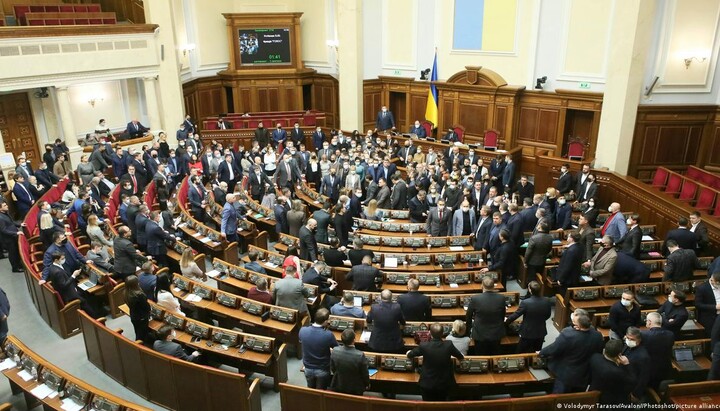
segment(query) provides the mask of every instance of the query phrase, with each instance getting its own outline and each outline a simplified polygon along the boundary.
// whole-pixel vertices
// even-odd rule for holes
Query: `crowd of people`
[[[411,222],[425,224],[428,236],[470,236],[473,248],[487,252],[487,267],[480,272],[501,270],[503,286],[517,277],[523,263],[530,281],[545,270],[546,258],[555,245],[551,230],[562,230],[563,251],[553,275],[561,295],[581,282],[581,275],[588,275],[596,285],[625,284],[646,280],[640,214],[623,215],[619,202],[610,203],[604,223],[599,225],[598,186],[588,164],[575,175],[564,164],[556,185],[538,193],[526,175],[520,175],[511,155],[499,154],[488,164],[470,147],[465,155],[454,143],[441,151],[412,138],[397,140],[393,133],[380,133],[395,128],[393,116],[385,107],[377,116],[377,129],[347,134],[335,129],[326,135],[321,126],[308,135],[296,123],[289,133],[279,124],[271,132],[260,122],[250,148],[226,146],[214,140],[204,145],[188,117],[175,132],[179,144],[171,149],[164,133],[139,151],[112,144],[107,134],[96,134],[91,155],[82,157],[74,176],[67,171],[67,149],[60,140],[48,147],[44,160],[34,172],[26,158],[19,158],[14,180],[15,207],[21,220],[42,194],[63,177],[72,179],[58,204],[39,203],[40,237],[46,246],[41,281],[51,281],[65,302],[78,299],[88,312],[102,316],[102,307],[76,285],[84,265],[98,266],[126,285],[128,306],[136,337],[159,351],[194,361],[200,353],[187,354],[174,343],[172,329],[161,329],[157,335],[149,330],[149,299],[180,313],[180,303],[170,294],[168,274],[154,275],[157,267],[167,266],[167,246],[179,238],[173,218],[176,201],[171,194],[181,180],[189,176],[188,205],[196,220],[214,226],[208,192],[222,208],[218,230],[227,242],[238,241],[238,221],[248,217],[248,207],[241,192],[274,211],[277,232],[297,237],[298,243],[288,247],[282,277],[271,288],[262,277],[248,293],[250,298],[307,312],[307,293],[302,283],[318,285],[325,306],[310,314],[314,323],[300,330],[305,376],[310,387],[361,395],[368,386],[367,359],[354,346],[354,331],[343,331],[341,348],[327,328],[329,314],[364,318],[373,328],[367,347],[377,353],[404,353],[425,358],[420,384],[425,400],[447,400],[454,383],[450,357],[499,354],[506,326],[522,316],[518,353],[535,353],[547,359],[556,379],[554,393],[599,389],[603,403],[646,401],[645,387],[655,388],[669,376],[672,343],[688,318],[684,291],[675,288],[662,306],[641,325],[639,298],[627,290],[610,311],[610,341],[605,344],[584,310],[574,310],[569,325],[552,344],[544,346],[552,303],[542,295],[537,281],[520,285],[528,291],[518,310],[510,316],[491,276],[482,279],[483,292],[470,299],[465,320],[455,321],[452,332],[443,342],[442,327],[433,323],[429,298],[419,292],[419,281],[411,279],[404,294],[395,299],[389,290],[380,290],[383,274],[372,262],[374,255],[353,232],[354,218],[381,221],[387,209],[408,210]],[[692,279],[700,257],[709,250],[707,228],[698,212],[678,219],[678,228],[669,232],[665,242],[665,281],[677,282]],[[720,378],[720,321],[715,321],[720,305],[720,261],[713,262],[708,280],[695,290],[696,319],[713,339],[713,366],[710,378]],[[337,283],[325,274],[327,267],[351,266],[347,279],[356,291],[381,291],[381,298],[367,313],[355,305],[351,292],[337,294]],[[15,272],[23,270],[17,257],[17,227],[4,203],[0,208],[0,230]],[[431,339],[406,353],[401,330],[406,321],[427,321]],[[106,227],[105,202],[117,183],[119,187],[121,224],[114,239]],[[89,251],[83,256],[67,241],[64,217],[73,218],[90,241]],[[312,215],[295,193],[302,179],[328,198]],[[179,263],[183,275],[205,281],[208,276],[194,263],[189,247]],[[153,211],[142,200],[146,185],[155,181],[161,210]],[[250,252],[244,268],[264,273],[257,253]],[[408,132],[421,138],[424,130],[417,121]],[[600,250],[594,251],[596,228],[600,228]],[[453,129],[443,139],[458,141]],[[112,165],[114,179],[103,174]],[[524,232],[533,232],[526,244]]]

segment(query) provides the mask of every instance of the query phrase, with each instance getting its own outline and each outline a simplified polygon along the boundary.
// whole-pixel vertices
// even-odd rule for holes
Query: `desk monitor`
[[[263,314],[264,310],[263,305],[256,303],[255,303],[250,300],[243,300],[241,304],[242,310],[250,314],[256,315],[260,315]]]
[[[644,284],[636,286],[636,293],[639,294],[651,296],[655,296],[660,294],[660,285],[662,284],[657,283],[659,284]]]
[[[482,283],[483,278],[487,276],[489,276],[496,283],[499,279],[499,273],[496,271],[488,271],[483,273],[481,272],[477,272],[473,274],[473,281],[477,283]]]
[[[169,313],[167,313],[164,319],[164,322],[169,325],[176,329],[178,329],[182,330],[184,327],[185,321],[185,317]]]
[[[174,287],[182,291],[188,291],[189,287],[189,282],[185,279],[182,277],[178,275],[176,275],[173,279],[173,283]]]
[[[271,352],[271,340],[263,339],[247,336],[244,343],[246,347],[254,351],[261,352]]]
[[[271,307],[270,312],[270,317],[278,321],[289,323],[295,322],[295,312],[290,311],[277,307]]]
[[[150,310],[151,318],[155,320],[162,321],[164,314],[164,310],[160,307],[154,304],[151,304]]]
[[[79,386],[75,383],[68,381],[66,385],[65,390],[66,398],[70,398],[78,404],[83,405],[87,403],[90,393],[89,391]]]
[[[336,331],[343,331],[346,329],[354,329],[354,320],[351,320],[339,318],[335,318],[331,317],[330,319],[329,326],[330,329]]]
[[[445,296],[433,296],[431,300],[432,307],[437,308],[453,308],[458,306],[458,301],[457,297]]]
[[[268,258],[269,262],[278,266],[282,266],[284,261],[284,257],[280,255],[275,254],[271,254]]]
[[[440,281],[440,275],[438,274],[418,274],[416,277],[418,281],[421,285],[435,285],[439,283]]]
[[[8,357],[12,359],[12,358],[17,357],[21,354],[21,350],[13,343],[7,340],[3,346],[3,351],[6,355]]]
[[[431,264],[431,255],[425,254],[410,254],[409,257],[409,261],[411,264],[422,265],[427,265]]]
[[[37,378],[39,365],[38,361],[26,354],[22,357],[21,362],[21,368]]]
[[[428,328],[427,324],[423,323],[414,323],[408,322],[405,326],[402,331],[404,336],[414,336],[417,331],[426,331],[429,329]]]
[[[218,303],[224,306],[232,308],[237,308],[237,306],[238,300],[236,296],[234,296],[227,294],[218,292],[216,296],[217,300]]]
[[[404,356],[382,356],[381,369],[392,371],[409,372],[414,370],[414,365],[413,360]]]
[[[382,237],[378,236],[362,235],[360,235],[360,238],[363,243],[363,244],[372,245],[379,245]]]
[[[219,233],[209,230],[208,231],[207,235],[210,240],[214,242],[219,242],[221,241],[221,237]]]
[[[386,276],[386,282],[390,284],[407,284],[410,278],[410,274],[387,273]]]
[[[54,391],[59,391],[62,389],[62,385],[64,381],[62,377],[45,366],[40,373],[40,379],[43,383]]]
[[[208,339],[210,334],[210,328],[207,326],[187,319],[187,325],[186,323],[185,331],[189,334],[193,335],[194,337],[198,337],[202,339]]]
[[[101,396],[95,395],[92,401],[92,409],[99,411],[120,411],[120,405]]]
[[[453,284],[451,283],[460,284],[468,284],[470,281],[470,274],[466,273],[463,274],[447,274],[446,273],[445,278],[448,284]]]
[[[212,340],[216,343],[226,346],[231,347],[237,346],[242,340],[240,335],[222,330],[215,330],[212,334]]]
[[[503,372],[515,372],[520,371],[525,369],[525,358],[509,358],[498,358],[493,361],[493,366],[494,372],[500,373]]]
[[[444,247],[446,246],[448,241],[446,237],[430,237],[425,240],[427,240],[427,244],[431,246],[432,247]]]
[[[470,244],[470,238],[467,236],[463,236],[459,237],[451,237],[450,240],[450,246],[466,246]]]
[[[605,287],[603,290],[603,294],[604,298],[621,298],[622,295],[625,288],[626,287],[616,287],[608,286],[610,287]]]
[[[384,237],[383,240],[383,245],[391,247],[398,247],[402,245],[402,241],[403,239],[399,237]]]
[[[232,266],[229,270],[229,274],[230,276],[239,280],[244,281],[247,279],[247,272],[238,268]]]
[[[518,298],[518,294],[510,293],[512,294],[504,294],[506,306],[512,306],[517,304]]]
[[[482,254],[480,253],[462,253],[460,256],[460,260],[461,262],[470,263],[479,263],[482,258]]]
[[[391,232],[398,232],[402,229],[400,224],[393,223],[387,222],[389,223],[383,223],[382,225],[382,229]]]
[[[405,237],[404,242],[405,240],[405,246],[411,247],[414,248],[420,248],[425,246],[425,238],[420,237],[416,237],[412,236],[414,237]]]
[[[351,291],[349,292],[353,295],[354,299],[359,298],[361,298],[362,302],[362,305],[370,305],[371,301],[371,293],[367,292],[361,292]]]
[[[213,291],[210,289],[199,284],[195,284],[193,287],[193,294],[194,294],[200,297],[205,300],[212,300],[213,298]]]
[[[222,262],[215,261],[214,263],[213,261],[213,269],[219,272],[220,273],[226,273],[230,270],[229,269],[228,265]]]
[[[456,254],[437,254],[435,257],[436,262],[439,264],[454,263],[456,260]]]
[[[677,291],[681,291],[685,293],[692,292],[694,292],[693,288],[694,282],[692,281],[686,281],[684,282],[676,282],[671,284],[669,288],[672,290]]]
[[[593,288],[591,289],[577,289],[573,291],[572,299],[580,301],[595,300],[599,298],[599,288]]]
[[[289,235],[281,234],[279,239],[281,243],[287,245],[287,246],[291,246],[295,245],[295,239],[288,236]]]
[[[488,372],[490,364],[489,359],[479,358],[469,358],[467,357],[464,359],[456,362],[455,370],[459,373],[484,373]]]
[[[678,347],[673,349],[673,354],[675,361],[690,361],[694,360],[692,349],[684,347]]]
[[[674,346],[675,349],[682,348],[686,348],[691,350],[694,357],[695,356],[699,356],[703,355],[703,345],[700,343],[694,343],[688,344],[684,343],[680,343]]]

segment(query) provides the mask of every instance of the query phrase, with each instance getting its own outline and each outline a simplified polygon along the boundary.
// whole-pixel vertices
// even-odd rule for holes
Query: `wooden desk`
[[[704,394],[681,396],[674,396],[670,397],[671,403],[677,406],[677,410],[683,411],[692,410],[701,410],[717,408],[720,403],[720,394],[716,393],[711,394]]]

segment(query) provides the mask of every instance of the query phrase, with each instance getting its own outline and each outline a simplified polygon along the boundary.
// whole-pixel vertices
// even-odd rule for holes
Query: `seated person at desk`
[[[686,296],[684,292],[680,290],[674,290],[670,292],[667,300],[659,307],[657,311],[662,317],[662,328],[671,331],[675,336],[675,340],[679,339],[680,332],[683,326],[689,318],[689,314],[685,306]]]
[[[257,280],[254,287],[250,288],[248,292],[247,297],[254,300],[268,304],[273,304],[273,297],[271,293],[267,289],[267,279],[260,276]]]
[[[248,253],[249,262],[244,264],[244,268],[247,270],[252,271],[263,274],[267,274],[266,270],[257,262],[258,256],[258,251],[253,250]]]
[[[173,327],[169,325],[163,325],[157,333],[159,339],[153,343],[153,348],[154,350],[163,354],[187,361],[194,362],[201,354],[197,351],[193,351],[191,355],[187,355],[181,345],[172,341],[177,337]]]
[[[132,121],[127,124],[127,132],[131,138],[143,136],[142,135],[150,129],[140,123],[137,119],[133,119]]]
[[[181,311],[178,299],[174,297],[170,290],[170,285],[171,283],[170,276],[166,271],[157,276],[155,291],[155,300],[157,304],[172,313],[179,314],[185,316],[185,314]]]
[[[409,129],[409,133],[411,134],[415,134],[418,138],[425,138],[427,135],[425,128],[422,126],[420,122],[416,120],[413,126]]]
[[[373,326],[370,338],[368,342],[368,346],[372,351],[382,353],[401,353],[404,349],[404,343],[401,330],[406,322],[403,316],[399,304],[392,302],[392,292],[384,289],[381,293],[381,301],[372,305],[371,309],[367,316],[367,324]]]
[[[417,347],[407,352],[407,358],[423,357],[423,367],[419,383],[424,401],[446,401],[450,393],[456,385],[453,368],[453,362],[452,357],[462,360],[464,356],[455,346],[451,341],[442,341],[443,331],[443,327],[438,323],[433,323],[430,327],[430,331],[432,340],[427,342],[423,342]]]
[[[91,242],[91,246],[86,255],[86,259],[93,262],[95,266],[100,268],[106,271],[111,273],[113,271],[113,267],[112,262],[107,250],[102,244],[96,241]]]
[[[366,314],[362,307],[356,307],[354,304],[354,297],[352,293],[348,291],[344,291],[342,301],[336,304],[331,307],[330,311],[332,315],[359,318],[366,318]]]
[[[351,266],[355,266],[361,264],[364,256],[370,256],[372,261],[374,257],[374,252],[371,250],[365,250],[363,241],[358,237],[353,240],[353,249],[350,249],[347,254],[350,262]]]
[[[430,299],[426,296],[419,292],[419,281],[413,278],[408,281],[407,285],[408,293],[402,294],[398,297],[398,302],[401,308],[403,315],[407,321],[429,321],[432,316],[432,309]]]
[[[353,267],[347,275],[346,278],[347,281],[352,281],[353,285],[353,290],[360,291],[378,291],[377,284],[382,282],[383,276],[379,269],[372,266],[372,259],[368,256],[364,256],[361,264]]]
[[[202,271],[194,260],[193,251],[192,247],[186,247],[183,251],[179,264],[181,270],[181,274],[186,277],[203,281],[207,281],[207,275]]]
[[[452,325],[452,329],[451,333],[447,336],[446,340],[451,341],[455,346],[463,355],[467,355],[471,341],[470,337],[466,335],[466,324],[463,320],[459,320],[459,319],[454,321]]]
[[[369,384],[368,361],[363,352],[358,350],[354,347],[354,343],[356,336],[355,332],[351,329],[345,329],[341,335],[342,345],[334,348],[331,354],[331,370],[333,374],[332,381],[330,387],[332,391],[348,394],[358,395],[362,395]]]
[[[337,238],[330,239],[330,248],[326,248],[322,250],[323,259],[328,266],[333,267],[341,267],[345,266],[344,261],[348,259],[345,253],[345,247],[340,247],[340,244]]]
[[[632,326],[639,327],[641,324],[641,314],[640,305],[635,299],[633,292],[629,290],[624,290],[620,300],[616,302],[610,307],[608,319],[611,329],[609,334],[611,339],[621,340],[626,333],[628,327]]]

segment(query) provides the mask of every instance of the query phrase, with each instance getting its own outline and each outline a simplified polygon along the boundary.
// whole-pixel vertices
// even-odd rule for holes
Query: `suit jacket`
[[[304,133],[302,129],[300,128],[297,129],[293,128],[290,133],[290,136],[291,140],[295,143],[295,147],[299,149],[299,144],[302,143],[304,144]]]
[[[323,147],[323,143],[325,140],[325,133],[321,131],[319,133],[317,131],[313,132],[313,140],[314,148],[315,150],[319,150]]]
[[[377,114],[376,125],[377,130],[381,131],[390,129],[395,127],[395,120],[392,112],[388,111],[385,114],[381,111]]]
[[[368,265],[360,264],[361,265],[354,266],[346,276],[346,280],[353,283],[352,289],[358,291],[378,291],[377,285],[376,281],[381,281],[383,277],[379,269]]]
[[[229,184],[233,181],[239,181],[242,176],[242,173],[239,167],[233,162],[222,161],[218,167],[218,180],[225,182]],[[233,178],[234,179],[230,180],[230,171],[232,168]]]
[[[377,168],[376,174],[375,181],[378,182],[379,178],[385,178],[388,186],[392,186],[391,178],[397,171],[397,167],[394,163],[390,163],[387,169],[382,165]]]
[[[531,236],[528,242],[528,246],[525,253],[525,264],[536,266],[544,266],[548,255],[552,249],[553,245],[553,236],[547,233],[539,233]]]
[[[504,323],[506,310],[505,299],[501,294],[486,291],[480,294],[477,294],[472,297],[469,303],[466,315],[467,330],[472,330],[471,334],[471,338],[477,341],[498,341],[505,336],[505,327]]]
[[[450,223],[452,210],[446,207],[443,211],[442,215],[442,219],[440,219],[438,208],[437,206],[429,211],[426,223],[426,232],[433,237],[439,237],[451,235],[450,227]]]
[[[483,222],[482,217],[477,217],[479,218],[475,232],[475,244],[474,246],[475,250],[479,250],[483,248],[487,242],[490,231],[493,225],[492,218],[488,216]]]
[[[430,298],[418,292],[411,292],[399,295],[397,301],[401,308],[401,310],[406,321],[429,321],[432,316],[432,310]]]
[[[515,174],[516,166],[514,162],[508,162],[505,167],[502,174],[502,186],[511,188],[515,180]]]
[[[652,386],[663,380],[670,378],[670,374],[672,370],[672,353],[674,341],[674,335],[671,331],[665,330],[660,327],[654,327],[641,332],[642,338],[642,346],[644,346],[652,360],[650,363],[650,385]]]
[[[16,206],[21,217],[25,216],[31,207],[35,200],[33,198],[30,192],[29,188],[22,183],[16,183],[14,186],[12,191],[15,196],[16,200]]]
[[[540,357],[549,357],[549,368],[557,378],[568,386],[585,388],[589,381],[589,360],[593,354],[602,352],[604,345],[603,337],[594,327],[584,331],[577,330],[572,327],[565,327],[554,342],[540,351]]]
[[[272,186],[272,182],[262,170],[258,176],[255,172],[251,173],[248,177],[248,184],[251,197],[256,198],[262,199],[266,192],[266,184]]]
[[[46,191],[54,184],[59,181],[59,177],[46,168],[47,169],[42,170],[40,169],[36,170],[34,175],[37,179],[38,183],[44,185]]]
[[[404,180],[399,180],[393,187],[391,191],[390,202],[390,208],[398,210],[402,210],[407,209],[407,193],[408,189],[407,185]]]
[[[577,194],[578,201],[582,202],[587,201],[592,198],[595,198],[597,194],[598,185],[594,182],[588,186],[587,182],[581,186],[580,185],[580,190]]]
[[[708,281],[706,281],[696,287],[695,294],[696,317],[698,322],[703,325],[707,333],[711,330],[716,319],[717,315],[716,305],[717,305],[712,287]]]
[[[270,135],[268,129],[263,127],[264,128],[257,128],[254,133],[255,137],[255,138],[258,142],[261,148],[265,148],[268,144],[269,143]]]
[[[519,212],[522,222],[522,231],[525,232],[533,231],[537,224],[538,220],[535,215],[537,210],[535,207],[526,208]]]
[[[306,226],[302,226],[299,231],[299,245],[300,259],[308,261],[313,261],[317,260],[317,241],[314,235]]]
[[[388,185],[379,188],[375,198],[377,201],[377,207],[383,209],[389,209],[391,205],[391,191]]]
[[[568,172],[563,174],[559,177],[555,188],[563,195],[567,193],[573,189],[573,176]]]
[[[615,245],[620,247],[620,251],[635,258],[639,260],[641,251],[642,231],[639,226],[635,226],[628,231],[626,233]]]
[[[508,240],[500,245],[501,246],[492,253],[492,262],[488,267],[489,270],[501,270],[503,275],[502,274],[503,285],[505,285],[508,277],[516,277],[518,273],[518,269],[519,259],[517,249],[513,243]]]
[[[532,296],[522,300],[517,311],[507,317],[506,323],[511,323],[522,316],[523,320],[520,327],[519,334],[521,338],[528,339],[543,339],[547,333],[546,324],[546,320],[550,318],[553,304],[548,298],[540,296]]]
[[[291,276],[287,276],[275,282],[273,293],[273,298],[276,305],[289,308],[295,309],[302,313],[307,312],[307,299],[310,295],[308,290],[304,288],[303,284],[301,280]]]
[[[419,346],[412,349],[407,355],[410,358],[421,356],[423,357],[423,367],[419,382],[419,385],[422,389],[435,391],[447,389],[452,389],[456,383],[454,376],[454,370],[452,356],[461,361],[464,357],[451,341],[444,341],[440,339],[434,339],[427,342],[422,342]]]
[[[225,233],[226,235],[230,235],[237,234],[238,224],[238,212],[234,204],[226,202],[223,207],[221,214],[221,233]]]
[[[635,376],[631,369],[630,365],[619,365],[614,362],[607,359],[600,353],[594,353],[590,359],[590,390],[596,390],[600,391],[599,404],[620,404],[629,403],[630,399],[630,395],[636,382]]]
[[[328,237],[328,227],[330,224],[331,219],[331,215],[326,211],[321,209],[314,212],[312,216],[317,222],[317,227],[314,235],[317,242],[326,244],[329,242]]]
[[[409,207],[410,220],[414,223],[419,223],[426,222],[429,209],[428,205],[427,200],[420,201],[415,195],[408,203]],[[427,215],[423,216],[423,213]]]
[[[517,248],[523,244],[524,244],[524,233],[522,229],[523,224],[521,215],[518,213],[510,216],[506,224],[506,228],[510,231],[510,236],[513,243]]]
[[[341,178],[328,174],[323,177],[321,182],[320,193],[335,200],[339,197],[339,193],[341,184]]]
[[[273,209],[275,218],[276,226],[276,233],[283,233],[287,234],[289,231],[289,227],[287,219],[287,212],[285,208],[280,204],[276,204]]]
[[[278,165],[274,175],[274,180],[278,187],[289,187],[294,185],[293,182],[295,181],[299,181],[301,177],[301,173],[296,164],[291,162],[289,165],[290,171],[289,175],[287,171],[288,166],[283,162],[281,161]]]
[[[625,234],[627,232],[626,219],[622,213],[618,212],[612,219],[608,224],[605,230],[605,232],[601,234],[610,236],[613,240],[615,242],[619,241]]]
[[[560,282],[563,287],[571,287],[577,285],[579,282],[582,262],[585,261],[585,257],[584,250],[580,244],[573,244],[565,250],[560,259],[556,272],[556,280]]]
[[[671,239],[676,240],[680,248],[694,251],[696,249],[698,241],[698,235],[688,229],[683,229],[678,228],[671,230],[667,233],[665,243]],[[668,246],[664,245],[664,254],[667,255],[668,253],[667,247]]]
[[[47,281],[52,282],[53,288],[59,293],[63,303],[67,304],[72,301],[76,300],[80,298],[76,286],[76,281],[71,277],[71,273],[67,273],[65,269],[54,264],[52,264],[48,271],[49,275],[48,276]]]
[[[617,262],[617,253],[614,248],[609,249],[603,256],[602,258],[599,258],[603,250],[602,247],[591,260],[589,276],[593,278],[601,285],[607,285],[611,284],[613,277],[615,266]]]
[[[368,361],[364,353],[354,347],[342,346],[338,346],[333,349],[331,355],[331,369],[333,376],[330,387],[333,391],[347,394],[362,395],[369,383]]]
[[[464,221],[463,212],[460,208],[453,213],[453,217],[451,226],[451,230],[449,235],[460,236],[463,232]],[[473,230],[476,226],[475,212],[471,209],[468,214],[469,214],[469,219],[471,233]]]
[[[188,189],[188,201],[190,202],[193,212],[198,212],[202,210],[202,202],[205,198],[206,194],[205,188],[197,185],[191,185]]]
[[[118,236],[114,238],[113,242],[114,260],[114,268],[115,272],[127,275],[136,273],[136,267],[139,266],[146,261],[146,258],[138,254],[136,249],[133,244],[129,239],[122,238]]]
[[[153,256],[158,256],[167,254],[167,250],[166,241],[170,241],[174,242],[174,238],[155,222],[149,219],[145,227],[147,239],[147,253]]]
[[[568,204],[561,206],[558,204],[555,211],[555,222],[554,229],[561,229],[566,230],[572,228],[571,223],[572,211],[572,207]]]
[[[283,142],[288,139],[286,138],[288,137],[287,132],[283,129],[274,129],[272,132],[272,137],[273,141],[277,144],[278,143]]]
[[[137,243],[140,245],[147,245],[147,237],[146,226],[149,220],[148,216],[140,213],[136,217],[135,224],[137,231]]]
[[[485,249],[492,255],[494,251],[500,247],[501,243],[498,234],[501,230],[505,228],[505,225],[501,223],[499,226],[491,225],[486,241],[483,247]]]
[[[160,340],[156,340],[153,344],[153,349],[158,352],[177,358],[187,361],[191,361],[192,357],[188,356],[180,344],[170,341]]]
[[[399,352],[403,350],[404,344],[400,325],[405,325],[406,321],[403,316],[401,308],[398,303],[386,302],[382,302],[373,304],[367,316],[367,324],[373,324],[372,332],[368,344],[369,348],[375,352]]]
[[[691,249],[684,249],[680,248],[671,253],[667,258],[664,268],[664,272],[663,281],[670,281],[677,282],[689,280],[693,278],[694,269],[699,267],[699,263],[694,251]]]

